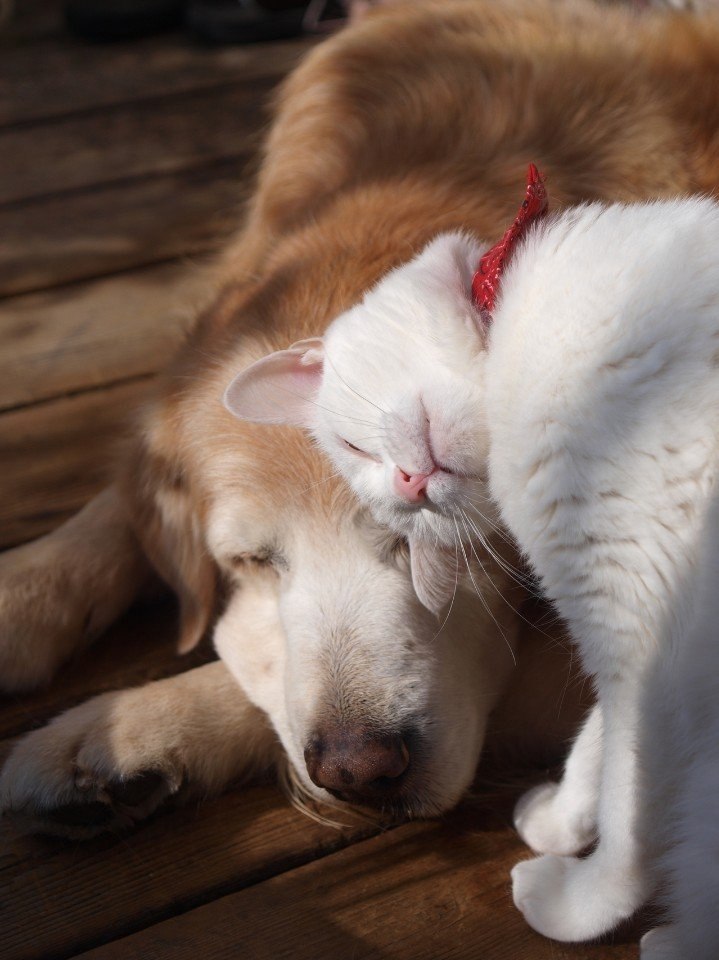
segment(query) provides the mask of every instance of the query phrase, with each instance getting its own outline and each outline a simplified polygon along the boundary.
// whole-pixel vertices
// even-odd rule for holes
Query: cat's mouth
[[[470,485],[487,483],[487,477],[480,473],[472,473],[454,465],[450,467],[437,464],[437,468],[428,478],[426,486],[426,505],[430,506],[432,502],[439,508],[449,500],[467,493],[466,487]]]

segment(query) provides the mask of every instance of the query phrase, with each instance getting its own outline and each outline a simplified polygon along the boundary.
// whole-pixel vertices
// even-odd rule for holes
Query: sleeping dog
[[[246,225],[212,270],[213,299],[141,414],[115,483],[57,531],[0,558],[0,688],[16,692],[49,680],[62,659],[98,638],[157,572],[179,597],[181,651],[211,630],[220,661],[144,687],[102,695],[68,712],[18,742],[0,778],[0,806],[25,827],[81,837],[139,820],[182,787],[207,793],[256,770],[286,764],[296,792],[329,802],[368,805],[393,815],[431,815],[453,806],[471,783],[490,717],[520,663],[524,687],[504,708],[519,730],[532,714],[531,691],[543,690],[548,674],[519,638],[521,590],[513,571],[519,565],[500,531],[480,569],[458,570],[454,602],[439,623],[419,604],[413,592],[404,543],[377,527],[304,437],[291,429],[240,423],[226,412],[220,398],[235,373],[264,354],[309,336],[353,304],[389,269],[406,261],[437,232],[465,227],[494,238],[512,210],[528,158],[549,172],[554,207],[589,199],[634,199],[717,189],[719,29],[711,20],[676,14],[627,12],[580,2],[427,0],[388,4],[316,49],[283,86]]]

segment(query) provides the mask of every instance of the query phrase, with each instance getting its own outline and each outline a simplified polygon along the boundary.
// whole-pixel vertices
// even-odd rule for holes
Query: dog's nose
[[[425,474],[421,473],[414,474],[410,474],[406,472],[399,467],[395,467],[393,478],[395,492],[404,499],[412,503],[417,503],[422,501],[426,495],[427,482],[432,473]]]
[[[342,799],[353,801],[379,801],[398,792],[409,764],[410,757],[408,749],[401,736],[393,733],[381,734],[370,731],[363,727],[342,727],[338,726],[315,732],[304,752],[305,761],[310,778],[316,785],[325,789]]]

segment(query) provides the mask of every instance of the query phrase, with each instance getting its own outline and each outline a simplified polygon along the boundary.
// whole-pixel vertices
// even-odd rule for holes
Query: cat
[[[413,260],[388,274],[361,302],[333,322],[324,337],[300,342],[241,371],[226,392],[227,407],[244,419],[303,425],[381,522],[409,540],[415,588],[425,604],[437,612],[451,600],[458,569],[470,552],[480,561],[487,533],[503,521],[572,631],[585,669],[593,678],[598,698],[571,750],[561,783],[536,788],[519,801],[515,816],[519,832],[541,856],[517,864],[512,874],[514,901],[532,927],[553,939],[588,940],[610,930],[650,898],[659,878],[669,878],[671,925],[654,930],[643,940],[642,957],[702,960],[719,956],[719,813],[714,814],[719,776],[719,643],[719,508],[715,486],[719,453],[719,206],[705,198],[628,205],[591,203],[534,224],[512,252],[492,314],[477,308],[471,285],[487,245],[461,232],[439,235]],[[590,856],[576,856],[597,839]]]

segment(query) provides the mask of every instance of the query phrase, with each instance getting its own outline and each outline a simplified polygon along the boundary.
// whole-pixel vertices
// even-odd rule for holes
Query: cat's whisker
[[[472,538],[470,527],[475,531],[480,538],[480,544],[487,553],[516,584],[526,591],[525,583],[512,576],[511,569],[503,567],[501,558],[493,553],[488,542],[482,539],[477,529],[465,512],[460,508],[460,518],[466,531],[469,545],[483,573],[504,602],[526,623],[530,626],[534,626],[504,595],[497,587],[489,571],[484,565],[476,551]]]
[[[492,532],[495,535],[514,551],[518,549],[515,540],[501,526],[494,522],[482,512],[477,505],[464,496],[461,503],[479,518],[483,527],[488,527]],[[516,572],[520,573],[519,568]]]
[[[488,570],[485,567],[477,553],[471,538],[470,532],[465,521],[469,520],[460,508],[460,518],[467,534],[470,548],[481,569],[483,574],[504,603],[523,621],[529,626],[534,627],[535,625],[516,607],[508,600],[497,586]]]
[[[481,546],[500,568],[519,586],[528,592],[531,596],[540,596],[532,590],[531,584],[534,582],[530,576],[514,566],[503,558],[492,546],[489,540],[469,516],[459,507],[469,525],[479,541]],[[468,530],[468,535],[471,541],[471,535]]]
[[[376,427],[375,423],[340,413],[329,408],[315,400],[302,394],[277,386],[277,390],[299,398],[314,405],[339,418],[360,424],[367,427]]]
[[[488,553],[500,566],[514,582],[535,599],[543,599],[541,594],[531,591],[526,583],[512,576],[511,568],[503,566],[501,558],[492,552],[488,542],[483,539],[481,533],[471,519],[460,509],[465,519],[480,539],[480,543]],[[539,621],[531,621],[510,604],[510,606],[521,619],[550,642],[551,646],[563,645],[561,641],[544,630]],[[547,625],[551,627],[557,622],[561,621],[561,617],[555,616]],[[470,533],[467,531],[470,545],[474,551]],[[489,574],[485,572],[492,585],[496,587]],[[484,572],[484,568],[475,551],[475,555]],[[500,592],[501,597],[507,602]]]
[[[448,611],[439,629],[432,639],[431,643],[435,642],[442,632],[448,621],[452,611],[457,593],[459,578],[459,561],[457,545],[457,541],[455,539],[455,582],[452,596]]]
[[[335,478],[342,476],[341,472],[337,471],[319,480],[315,481],[298,491],[297,497],[301,496],[314,487],[326,483]]]
[[[413,328],[407,326],[405,318],[399,319],[393,316],[389,315],[384,318],[385,323],[388,328],[392,328],[399,332],[401,338],[401,342],[406,343],[409,339],[423,353],[426,358],[432,359],[426,340],[420,335],[416,334]]]
[[[535,622],[543,626],[554,627],[563,624],[563,619],[559,613],[554,608],[550,606],[544,615]]]
[[[492,520],[481,511],[479,501],[475,499],[470,495],[465,493],[461,495],[463,500],[479,516],[484,523],[492,528],[502,540],[514,549],[517,549],[516,542],[509,532],[498,523]],[[491,497],[482,498],[483,503],[489,503],[494,509],[495,505]]]
[[[387,412],[381,407],[367,398],[349,384],[339,373],[336,367],[329,357],[328,353],[325,353],[325,359],[338,378],[349,391],[365,402],[379,410],[383,415],[387,415]]]
[[[534,581],[532,575],[524,569],[515,566],[499,555],[490,542],[488,535],[472,520],[472,527],[486,550],[505,571],[514,573],[521,583],[531,592],[531,585]],[[477,516],[482,525],[490,527],[513,550],[517,550],[516,542],[509,536],[503,535],[503,530],[495,524],[475,506],[467,502],[465,497],[462,502],[465,507]],[[469,515],[465,514],[469,520]]]
[[[459,544],[462,551],[469,576],[475,591],[484,608],[495,624],[510,652],[513,662],[516,666],[516,658],[515,653],[503,629],[491,609],[484,595],[477,584],[471,569],[471,565],[464,546],[457,521],[456,514],[453,514],[453,520],[455,527]]]

